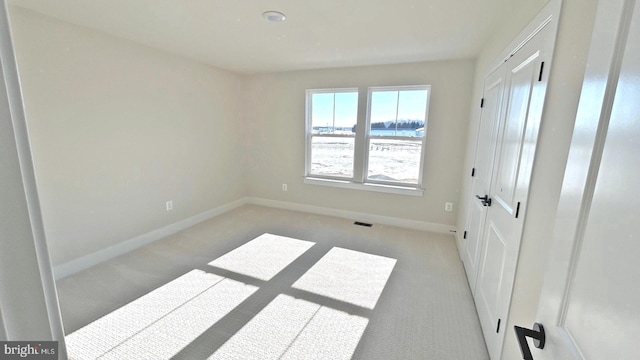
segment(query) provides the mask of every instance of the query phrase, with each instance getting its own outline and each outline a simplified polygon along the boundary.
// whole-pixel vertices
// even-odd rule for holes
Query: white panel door
[[[474,297],[479,317],[491,359],[499,359],[501,354],[519,251],[530,178],[546,86],[546,80],[542,76],[543,51],[551,31],[548,26],[531,39],[506,63],[505,100],[505,119],[499,124],[497,146],[494,160],[491,184],[488,195],[491,200],[487,213],[483,231],[483,242],[480,251],[480,259]]]
[[[600,0],[582,93],[563,186],[554,235],[554,245],[545,277],[537,320],[546,327],[547,341],[543,350],[533,349],[533,355],[536,360],[589,359],[635,359],[639,358],[640,318],[640,238],[637,227],[640,219],[640,2],[621,0]]]
[[[477,276],[483,230],[488,208],[475,195],[483,196],[489,193],[499,125],[502,114],[502,108],[506,63],[488,76],[485,82],[483,104],[476,148],[476,155],[474,163],[471,199],[467,226],[462,248],[462,258],[472,292],[475,293],[475,283]]]

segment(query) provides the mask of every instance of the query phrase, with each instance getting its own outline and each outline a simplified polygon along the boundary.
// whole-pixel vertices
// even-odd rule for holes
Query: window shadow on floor
[[[390,258],[335,246],[330,242],[317,243],[270,234],[263,234],[204,265],[198,267],[110,313],[67,336],[70,358],[78,359],[101,358],[123,358],[134,353],[158,359],[297,358],[313,355],[331,359],[351,358],[365,330],[377,302],[394,268],[396,260]]]

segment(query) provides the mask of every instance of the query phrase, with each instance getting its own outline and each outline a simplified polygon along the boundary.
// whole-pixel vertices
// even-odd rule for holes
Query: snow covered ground
[[[369,151],[368,178],[372,180],[395,181],[406,183],[418,183],[422,138],[414,140],[371,139]],[[311,174],[345,177],[353,177],[354,138],[324,137],[314,137],[312,145],[312,155]]]

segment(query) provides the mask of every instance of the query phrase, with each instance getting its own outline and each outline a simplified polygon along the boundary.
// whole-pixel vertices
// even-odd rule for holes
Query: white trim
[[[325,133],[320,133],[316,134],[311,134],[312,137],[323,137],[336,138],[334,137],[341,138],[354,138],[356,137],[355,134],[343,134]]]
[[[105,261],[127,253],[188,228],[194,225],[212,218],[239,207],[245,204],[246,200],[243,198],[201,213],[191,217],[163,227],[97,251],[54,267],[54,272],[56,280],[63,278],[89,268]]]
[[[463,242],[463,234],[465,230],[461,230],[461,232],[456,231],[454,234],[456,241],[458,250],[458,254],[461,261],[462,261],[462,254],[459,250],[462,248]]]
[[[405,137],[381,136],[371,136],[372,96],[373,92],[397,91],[399,96],[401,91],[422,90],[426,91],[426,97],[424,121],[424,126],[425,134],[420,138],[411,138],[411,140],[421,139],[421,152],[418,167],[418,186],[423,187],[423,179],[424,163],[426,155],[426,138],[428,134],[428,122],[430,103],[431,85],[409,85],[407,86],[381,86],[369,87],[367,90],[367,109],[364,130],[365,128],[365,144],[363,178],[365,183],[370,182],[368,172],[369,168],[371,139],[377,139],[394,138],[401,140]],[[399,97],[396,104],[396,122],[398,121],[397,116],[399,105]],[[381,184],[386,182],[377,182]],[[390,183],[385,183],[391,185]]]
[[[2,73],[0,77],[6,90],[6,102],[3,101],[2,106],[8,105],[9,117],[8,121],[12,122],[15,141],[15,148],[21,173],[24,196],[28,213],[28,218],[22,218],[31,228],[32,238],[28,239],[25,235],[24,241],[32,240],[39,274],[39,284],[33,282],[34,278],[30,275],[23,285],[36,286],[40,285],[42,289],[42,299],[36,298],[20,312],[38,306],[41,299],[46,309],[51,339],[59,342],[58,352],[61,359],[66,357],[66,348],[64,340],[64,331],[59,306],[52,265],[47,246],[37,189],[29,136],[27,129],[23,98],[9,17],[7,1],[3,0],[0,3],[0,69]],[[5,324],[4,318],[0,317],[0,336],[5,337],[13,332],[10,325]],[[44,319],[35,320],[28,318],[24,322],[32,322],[31,326],[44,325]],[[13,313],[14,309],[4,307],[4,316]],[[19,250],[27,249],[27,245]],[[14,332],[13,337],[20,334]]]
[[[561,9],[562,0],[550,0],[541,10],[503,51],[492,64],[489,68],[487,73],[489,74],[496,70],[501,64],[505,62],[546,26],[551,25],[551,32],[554,34],[552,44],[555,44],[555,39],[557,35],[558,24],[558,20]]]
[[[592,150],[583,145],[581,147],[582,151],[591,150],[591,158],[582,191],[582,201],[577,218],[576,233],[573,240],[566,285],[560,307],[558,326],[565,328],[571,340],[572,350],[579,352],[580,351],[569,330],[565,327],[571,291],[576,274],[584,238],[585,227],[588,222],[592,201],[594,196],[607,135],[616,97],[626,49],[634,12],[635,1],[622,1],[617,3],[616,6],[608,5],[611,17],[615,19],[615,23],[609,22],[605,25],[597,24],[600,28],[617,26],[617,30],[608,39],[613,45],[610,51],[606,51],[610,45],[601,45],[599,37],[594,37],[591,43],[587,66],[595,62],[609,65],[607,77],[598,78],[604,85],[604,90],[600,101],[588,100],[589,92],[596,93],[594,89],[584,90],[581,94],[577,117],[582,115],[583,106],[582,102],[589,102],[589,106],[600,105],[600,113],[597,122],[593,118],[592,122],[597,124],[596,131],[589,140],[593,139]],[[581,134],[572,136],[570,155],[573,155],[573,147],[577,147],[575,138],[580,136],[584,139],[588,133],[584,129],[592,130],[593,128],[580,127]],[[583,83],[594,80],[586,78],[591,73],[587,73]],[[581,125],[579,117],[576,121],[576,125]],[[598,11],[604,6],[599,2]],[[599,29],[594,25],[594,31]],[[597,15],[597,17],[604,17],[604,15]],[[572,160],[574,155],[567,159]]]
[[[55,278],[58,280],[127,253],[205,221],[244,205],[252,204],[282,209],[356,220],[366,222],[445,234],[450,234],[457,230],[454,226],[364,213],[295,203],[286,202],[254,197],[245,197],[166,226],[89,254],[54,267]]]
[[[450,234],[456,230],[455,226],[415,220],[411,220],[398,218],[339,209],[323,207],[311,205],[251,197],[245,198],[247,203],[286,210],[297,211],[321,215],[338,217],[352,220],[384,225],[395,226],[410,229],[446,234]]]
[[[0,303],[0,341],[6,341],[8,340],[2,314],[2,308]]]
[[[360,96],[359,88],[355,87],[349,88],[337,88],[315,89],[307,89],[305,93],[305,176],[314,176],[311,174],[312,152],[312,141],[313,137],[350,137],[354,137],[354,152],[353,156],[354,160],[354,168],[355,166],[355,152],[356,134],[351,135],[337,134],[314,134],[312,121],[313,105],[312,96],[315,94],[334,94],[333,111],[333,125],[335,128],[335,94],[351,93],[355,93],[357,97],[357,105],[359,108]],[[347,179],[353,179],[356,171],[352,168],[352,176]],[[356,123],[357,125],[359,115],[357,111],[356,116]]]
[[[358,183],[348,180],[331,179],[327,178],[312,177],[308,177],[303,179],[305,184],[335,187],[357,190],[361,190],[379,192],[403,195],[418,196],[423,196],[425,190],[421,188],[415,188],[404,186],[398,186],[386,184],[372,183]]]
[[[548,80],[553,67],[553,57],[557,34],[562,0],[550,0],[543,8],[499,55],[490,65],[485,73],[482,91],[483,97],[487,78],[497,70],[536,36],[543,31],[549,31],[539,49],[541,55],[541,60],[545,65],[545,71],[542,78],[542,82],[533,87],[541,93],[540,112],[546,103]],[[517,244],[512,259],[513,267],[505,281],[506,291],[505,298],[501,299],[497,310],[505,325],[504,329],[512,325],[512,317],[515,282],[522,276],[518,257],[520,253],[523,231],[523,225],[518,225]],[[505,348],[505,342],[508,332],[502,330],[499,334],[485,331],[490,320],[483,320],[481,315],[481,320],[485,342],[492,358],[500,358]],[[533,139],[537,139],[540,122],[544,120],[541,112],[531,115],[539,122],[529,130]],[[523,159],[524,163],[529,170],[525,177],[531,177],[531,169],[534,153],[524,153],[519,154]],[[528,187],[522,195],[525,201],[521,220],[526,224],[526,199],[530,196]],[[473,293],[475,305],[479,308],[484,306],[477,290]],[[465,252],[462,246],[465,242],[459,238],[463,234],[458,234],[459,254]],[[480,122],[476,130],[476,137],[475,146],[478,142],[477,139],[480,129]],[[481,252],[479,263],[483,263],[484,256]],[[472,203],[468,203],[466,208],[468,214]],[[507,82],[505,90],[511,87],[510,82]],[[484,246],[480,234],[480,247]],[[473,289],[474,284],[470,279],[469,284]],[[465,227],[471,219],[467,217]],[[477,159],[473,159],[474,168]],[[480,117],[484,110],[480,110]],[[473,188],[473,181],[469,184]],[[527,128],[531,127],[528,122]]]
[[[584,232],[591,208],[610,120],[627,43],[634,9],[635,0],[598,1],[584,75],[566,167],[556,214],[554,228],[537,310],[536,321],[544,323],[547,330],[547,341],[554,341],[554,347],[546,352],[545,358],[586,359],[565,323],[567,310],[571,296],[571,289],[580,260]]]
[[[423,174],[426,149],[426,142],[431,90],[431,85],[404,85],[402,86],[380,86],[368,87],[366,101],[361,95],[362,91],[358,88],[341,88],[307,89],[305,95],[305,179],[311,179],[308,184],[324,185],[356,189],[408,194],[403,188],[412,188],[411,195],[422,195]],[[420,137],[398,136],[372,136],[370,132],[372,97],[372,92],[389,92],[393,91],[399,92],[415,90],[426,91],[426,99],[424,121],[425,134]],[[382,139],[420,141],[421,151],[418,166],[418,178],[416,187],[409,183],[399,183],[387,181],[368,179],[369,151],[371,139],[377,140]],[[313,122],[312,115],[313,111],[312,96],[319,93],[334,94],[334,103],[333,114],[335,127],[335,94],[356,92],[358,100],[358,109],[356,121],[356,134],[351,134],[313,133]],[[312,145],[314,137],[354,138],[353,165],[351,176],[334,176],[311,173],[312,155]],[[403,189],[399,192],[371,189],[372,184]],[[336,181],[321,183],[315,182],[314,179],[327,179]],[[396,122],[397,120],[399,103],[396,103]],[[363,120],[363,108],[365,116]]]

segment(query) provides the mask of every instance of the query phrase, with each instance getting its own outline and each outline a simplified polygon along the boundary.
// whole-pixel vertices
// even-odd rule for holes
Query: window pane
[[[342,92],[340,93],[312,93],[311,100],[312,132],[317,134],[320,133],[339,133],[343,134],[347,133],[352,134],[357,121],[358,92]]]
[[[426,110],[427,92],[426,90],[410,90],[408,91],[401,91],[399,95],[398,116],[398,129],[408,134],[399,136],[416,136],[420,137],[424,136]]]
[[[358,92],[350,92],[348,93],[335,93],[335,133],[352,134],[355,132],[355,126],[357,122],[358,98]]]
[[[371,135],[395,135],[395,129],[397,110],[398,91],[372,91],[371,96],[371,102],[370,123]]]
[[[424,136],[427,95],[427,90],[403,90],[399,91],[372,91],[371,101],[370,136],[399,136],[420,137]]]
[[[336,177],[345,177],[352,178],[354,165],[354,137],[312,137],[311,152],[311,174]]]
[[[373,180],[417,184],[419,176],[422,140],[407,140],[377,139],[373,138],[370,140],[368,169],[367,180]]]
[[[312,103],[311,108],[312,125],[313,133],[327,133],[333,131],[334,93],[313,93],[311,99]]]

